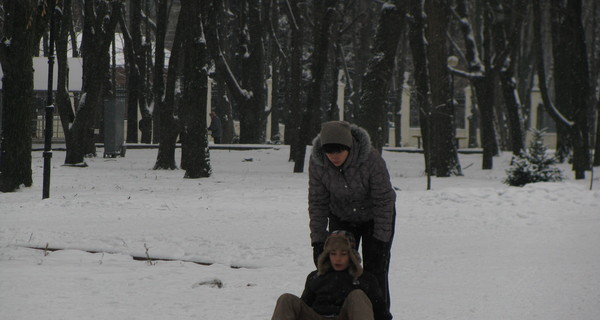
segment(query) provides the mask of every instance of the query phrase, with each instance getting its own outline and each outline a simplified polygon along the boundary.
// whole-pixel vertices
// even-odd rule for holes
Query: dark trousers
[[[388,312],[390,308],[390,298],[388,277],[390,260],[391,256],[390,251],[395,229],[395,218],[396,214],[394,210],[394,216],[392,226],[392,235],[388,244],[378,240],[373,237],[374,225],[373,221],[361,223],[353,223],[341,220],[334,216],[329,216],[329,231],[344,230],[351,232],[355,238],[357,251],[362,239],[362,254],[364,270],[373,274],[376,278],[381,288]]]
[[[213,140],[215,144],[220,144],[221,142],[221,137],[214,137],[213,135]]]

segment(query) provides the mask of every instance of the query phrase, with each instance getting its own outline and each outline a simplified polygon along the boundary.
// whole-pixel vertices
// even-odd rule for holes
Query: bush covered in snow
[[[510,167],[506,171],[508,176],[503,182],[512,186],[522,186],[529,183],[542,182],[548,182],[563,181],[563,176],[562,171],[553,165],[558,161],[553,157],[548,155],[546,147],[543,142],[544,131],[532,129],[533,138],[527,150],[522,151],[519,156],[514,156]]]

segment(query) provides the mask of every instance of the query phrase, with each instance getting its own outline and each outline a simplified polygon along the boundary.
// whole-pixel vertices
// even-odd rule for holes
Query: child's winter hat
[[[347,121],[330,121],[328,122],[322,123],[321,128],[320,135],[321,145],[334,144],[338,144],[350,148],[352,147],[353,141],[350,125]]]
[[[319,256],[317,265],[318,269],[318,274],[321,275],[327,273],[332,267],[329,258],[330,252],[334,250],[348,251],[350,263],[347,271],[353,276],[355,280],[362,274],[363,270],[361,263],[361,259],[359,254],[355,248],[356,243],[354,237],[350,232],[342,230],[338,230],[332,232],[328,237],[325,243],[323,253]]]

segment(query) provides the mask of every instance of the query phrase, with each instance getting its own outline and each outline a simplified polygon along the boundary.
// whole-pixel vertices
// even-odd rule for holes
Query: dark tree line
[[[494,156],[504,149],[517,154],[523,149],[528,119],[531,92],[536,85],[542,93],[545,108],[558,125],[557,152],[562,159],[571,160],[578,179],[590,168],[592,143],[595,139],[595,165],[599,164],[598,93],[600,42],[600,4],[590,0],[519,1],[515,0],[402,0],[378,1],[280,0],[244,1],[214,0],[188,1],[170,0],[56,0],[60,21],[55,29],[58,75],[56,102],[67,144],[66,164],[82,165],[86,156],[95,156],[94,131],[101,119],[104,100],[114,98],[116,86],[111,56],[116,31],[123,37],[127,86],[127,143],[159,143],[155,169],[176,169],[175,150],[178,139],[182,144],[181,167],[191,179],[211,175],[206,126],[206,104],[211,76],[213,92],[212,106],[223,123],[225,143],[262,143],[280,138],[279,123],[285,124],[285,144],[290,144],[290,160],[295,162],[294,172],[304,171],[306,149],[324,121],[338,119],[337,87],[340,74],[345,84],[343,118],[366,128],[379,151],[388,143],[389,124],[395,124],[397,147],[401,142],[399,116],[409,117],[409,108],[418,109],[426,172],[442,177],[461,174],[455,135],[456,96],[467,84],[473,93],[473,122],[469,145],[475,146],[481,141],[483,169],[492,169]],[[48,10],[52,1],[16,1],[2,0],[0,27],[2,39],[12,39],[0,42],[0,60],[4,72],[0,172],[2,190],[12,191],[22,184],[31,186],[30,119],[33,104],[31,58],[37,54],[40,40],[50,32]],[[83,89],[73,99],[66,90],[69,51],[83,58]],[[410,84],[411,105],[400,105],[404,82]],[[267,116],[271,115],[272,136],[266,137]],[[267,106],[268,79],[272,89],[270,109]],[[458,64],[447,64],[450,56],[458,57]],[[239,121],[239,137],[234,130],[234,120]],[[171,53],[166,63],[165,52]]]

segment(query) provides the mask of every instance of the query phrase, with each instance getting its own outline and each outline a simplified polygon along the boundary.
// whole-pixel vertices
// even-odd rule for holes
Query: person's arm
[[[322,180],[323,171],[323,167],[316,164],[311,160],[309,163],[309,179],[308,206],[310,222],[309,225],[311,233],[311,242],[315,248],[315,244],[324,243],[327,236],[327,228],[329,212],[329,208],[330,194]]]
[[[389,173],[385,162],[378,152],[372,151],[370,158],[370,162],[371,166],[370,171],[371,175],[369,180],[370,186],[370,195],[373,204],[374,224],[374,237],[378,240],[387,243],[391,240],[394,221],[396,193],[391,184]]]
[[[312,279],[316,276],[317,271],[312,271],[307,277],[305,283],[305,285],[301,298],[308,306],[312,307],[316,297],[315,293],[311,288],[310,284]]]

